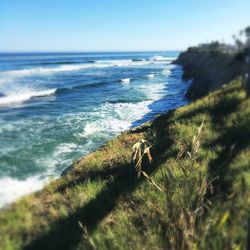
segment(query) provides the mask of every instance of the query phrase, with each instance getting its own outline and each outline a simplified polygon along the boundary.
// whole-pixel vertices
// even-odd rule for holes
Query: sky
[[[6,52],[51,51],[137,51],[160,50],[183,50],[190,46],[215,40],[230,42],[233,35],[250,24],[250,0],[0,0],[0,51]]]

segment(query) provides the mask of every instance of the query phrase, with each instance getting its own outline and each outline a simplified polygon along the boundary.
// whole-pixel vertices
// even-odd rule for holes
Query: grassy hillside
[[[7,249],[242,249],[246,248],[250,203],[250,99],[246,99],[245,94],[240,88],[240,81],[237,80],[220,90],[186,106],[159,117],[154,121],[132,131],[123,134],[95,152],[75,163],[74,168],[64,177],[46,186],[44,190],[23,198],[0,214],[0,249]],[[143,170],[139,178],[131,162],[133,145],[145,138],[146,142],[137,145],[137,149],[148,148],[142,160],[141,164],[137,164],[137,170]],[[149,150],[153,160],[151,164],[150,159]],[[134,164],[138,163],[138,154]]]

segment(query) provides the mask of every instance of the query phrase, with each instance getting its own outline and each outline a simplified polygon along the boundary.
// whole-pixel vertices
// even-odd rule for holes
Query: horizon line
[[[183,51],[186,49],[160,49],[154,50],[154,49],[152,50],[19,50],[15,51],[13,50],[7,51],[9,50],[3,51],[0,50],[1,55],[2,54],[7,53],[114,53],[133,52],[173,52],[171,51],[176,52]]]

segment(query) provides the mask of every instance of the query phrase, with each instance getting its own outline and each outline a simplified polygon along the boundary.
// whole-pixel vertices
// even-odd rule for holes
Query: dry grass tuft
[[[79,220],[78,222],[79,226],[82,232],[83,239],[87,242],[89,248],[93,250],[96,250],[97,249],[93,241],[89,235],[88,232],[87,227],[83,225]]]
[[[140,139],[142,140],[134,144],[133,148],[132,157],[132,164],[134,167],[137,173],[137,175],[138,179],[141,175],[141,174],[147,179],[149,183],[155,187],[160,191],[164,191],[164,188],[162,187],[153,180],[153,178],[144,171],[142,170],[143,164],[142,165],[143,159],[145,156],[149,162],[150,163],[152,163],[153,159],[151,152],[152,148],[152,147],[151,143],[150,143],[144,139]]]
[[[139,142],[135,143],[133,147],[132,158],[132,164],[134,167],[137,173],[138,178],[139,178],[142,172],[142,162],[145,155],[150,163],[154,160],[153,159],[151,154],[152,146],[149,142],[144,139],[141,139]]]

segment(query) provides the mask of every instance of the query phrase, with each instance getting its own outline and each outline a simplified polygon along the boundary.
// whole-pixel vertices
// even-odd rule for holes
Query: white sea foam
[[[152,102],[150,101],[140,101],[142,102],[134,103],[124,103],[106,104],[106,108],[108,108],[114,110],[116,114],[116,116],[120,121],[124,121],[123,125],[121,126],[125,128],[126,130],[130,126],[132,122],[141,119],[149,110],[148,105]]]
[[[0,73],[1,78],[2,77],[24,77],[32,75],[49,74],[63,72],[72,71],[76,71],[84,69],[93,68],[101,68],[112,67],[116,66],[119,67],[124,66],[141,65],[149,63],[150,62],[132,62],[132,60],[100,60],[102,61],[98,61],[95,63],[89,63],[73,65],[69,64],[70,65],[64,65],[53,67],[41,67],[28,69],[16,70],[4,71]]]
[[[166,91],[166,87],[165,83],[150,83],[152,84],[147,84],[141,85],[137,88],[141,91],[144,92],[148,99],[152,100],[150,101],[155,101],[163,97]]]
[[[97,62],[97,66],[98,64],[101,65],[117,66],[127,66],[133,63],[132,60],[128,59],[129,60],[98,60]]]
[[[167,75],[171,74],[171,73],[170,69],[164,69],[162,72],[163,75]]]
[[[55,178],[59,176],[60,174],[60,169],[68,167],[72,162],[72,160],[69,154],[78,150],[79,150],[80,146],[74,143],[62,143],[57,146],[54,149],[51,153],[45,156],[36,159],[36,162],[45,169],[44,173],[42,173],[46,176],[54,177]]]
[[[71,152],[75,150],[77,147],[78,146],[74,143],[63,143],[58,146],[57,147],[55,155],[57,156],[62,154],[66,154]]]
[[[169,60],[168,57],[158,56],[154,56],[150,58],[152,61],[164,61]]]
[[[117,134],[128,129],[131,126],[132,122],[140,119],[149,111],[148,106],[152,101],[143,101],[138,103],[106,103],[99,108],[100,118],[96,120],[86,123],[84,130],[79,136],[88,138],[96,135],[100,136],[101,135],[105,137],[111,134]]]
[[[0,120],[0,133],[10,131],[14,131],[12,130],[18,129],[13,125],[15,124],[7,123],[3,120]]]
[[[56,89],[48,89],[50,90],[35,91],[25,92],[13,94],[3,97],[0,98],[0,105],[6,105],[14,103],[18,103],[26,101],[34,97],[40,97],[44,96],[53,95],[56,91]]]
[[[121,79],[122,84],[123,83],[127,83],[126,84],[130,83],[130,78],[123,78],[125,79]]]
[[[155,61],[172,61],[177,58],[173,57],[170,57],[158,56],[154,56],[150,58],[150,60]]]
[[[0,208],[14,201],[21,196],[42,189],[46,181],[45,179],[42,179],[38,176],[33,176],[35,177],[30,177],[24,180],[20,180],[8,177],[4,177],[0,179]]]
[[[102,119],[97,120],[99,121],[88,122],[85,127],[84,130],[80,135],[82,137],[87,137],[96,135],[98,133],[99,136],[103,134],[109,135],[107,134],[110,133],[118,133],[127,129],[128,129],[131,123],[127,121],[122,121],[122,120],[109,117],[110,118]]]
[[[109,65],[102,64],[86,63],[88,64],[70,65],[65,65],[54,67],[43,67],[28,69],[16,70],[4,71],[0,73],[0,76],[2,76],[6,78],[7,76],[16,78],[17,77],[26,77],[31,75],[35,75],[48,74],[64,72],[71,71],[77,71],[83,69],[91,68],[94,67],[98,68],[105,67],[109,67]]]
[[[150,78],[154,78],[154,74],[148,74],[147,77]]]
[[[102,61],[97,61],[97,62],[96,66],[100,65],[101,68],[101,66],[112,67],[132,67],[148,65],[153,63],[152,61],[148,61],[144,60],[140,61],[126,60],[100,60]]]
[[[149,106],[151,103],[163,97],[166,91],[166,87],[165,83],[153,83],[141,85],[136,87],[139,91],[144,92],[148,100],[135,103],[111,103],[107,102],[100,107],[96,108],[95,112],[92,112],[93,116],[95,116],[92,121],[87,122],[82,133],[78,136],[88,138],[97,135],[107,136],[111,133],[116,134],[125,130],[129,129],[133,122],[139,120],[150,111]],[[95,117],[98,116],[98,118]]]

